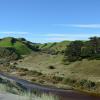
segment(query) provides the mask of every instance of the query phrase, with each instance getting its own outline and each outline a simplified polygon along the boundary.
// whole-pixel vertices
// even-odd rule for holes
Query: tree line
[[[69,61],[73,61],[80,60],[85,58],[92,59],[100,59],[100,37],[91,37],[91,39],[90,37],[88,41],[84,41],[76,40],[70,43],[67,47],[65,51],[64,58]]]

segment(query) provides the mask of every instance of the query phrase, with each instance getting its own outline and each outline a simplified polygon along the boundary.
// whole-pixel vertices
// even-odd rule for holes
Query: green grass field
[[[18,53],[23,55],[24,54],[29,54],[32,50],[24,43],[23,42],[18,40],[19,39],[15,39],[15,42],[14,43],[12,42],[14,39],[15,38],[10,37],[6,37],[8,38],[5,38],[1,40],[0,41],[0,47],[12,47],[16,49]]]
[[[42,50],[49,50],[60,51],[60,52],[65,50],[66,46],[70,44],[71,41],[61,41],[63,42],[59,42],[49,43],[42,44],[38,47]]]

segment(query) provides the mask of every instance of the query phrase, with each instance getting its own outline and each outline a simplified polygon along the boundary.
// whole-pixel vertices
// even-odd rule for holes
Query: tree
[[[64,61],[66,61],[66,59],[69,61],[76,61],[77,60],[86,58],[91,59],[100,59],[100,37],[91,37],[89,41],[81,42],[83,41],[74,41],[69,44],[71,45],[68,45],[65,51],[65,54],[64,59],[65,57]]]
[[[70,61],[74,61],[80,59],[81,55],[81,49],[83,45],[83,42],[81,41],[75,41],[71,42],[69,46],[66,48],[65,52],[65,56],[67,56],[67,59]]]
[[[95,54],[100,53],[100,37],[91,37],[90,40],[90,45],[92,48]]]

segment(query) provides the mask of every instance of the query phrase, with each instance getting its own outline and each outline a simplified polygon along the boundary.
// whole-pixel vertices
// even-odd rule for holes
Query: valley
[[[54,43],[41,44],[37,43],[33,43],[23,38],[16,38],[8,37],[0,40],[0,72],[4,73],[7,75],[13,76],[18,78],[26,80],[32,83],[32,84],[36,84],[46,86],[56,88],[54,87],[61,89],[59,88],[70,90],[75,90],[79,91],[95,96],[100,96],[100,78],[99,80],[100,74],[100,70],[99,65],[100,67],[99,53],[97,54],[89,55],[92,53],[89,51],[88,55],[84,54],[85,50],[89,50],[87,48],[87,41],[67,41],[60,42]],[[81,46],[80,44],[81,42],[83,43],[82,47],[79,46]],[[84,48],[84,52],[82,51]],[[90,41],[88,42],[89,44],[90,42]],[[88,45],[91,46],[91,44]],[[74,48],[78,47],[77,48],[77,49]],[[92,49],[95,50],[95,48]],[[74,51],[74,56],[73,54]]]

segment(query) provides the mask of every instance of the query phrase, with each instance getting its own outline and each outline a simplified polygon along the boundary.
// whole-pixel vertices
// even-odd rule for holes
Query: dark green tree
[[[75,41],[71,42],[69,46],[66,48],[65,52],[65,56],[67,56],[67,59],[70,61],[74,61],[80,59],[81,55],[81,49],[83,45],[83,42],[81,41]]]
[[[90,45],[94,52],[94,54],[100,53],[100,37],[91,37],[90,40]]]

